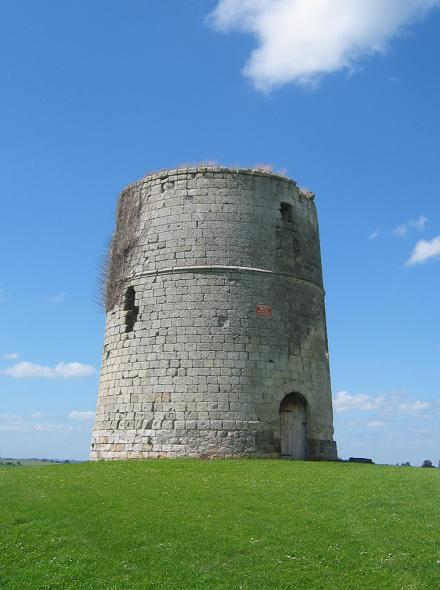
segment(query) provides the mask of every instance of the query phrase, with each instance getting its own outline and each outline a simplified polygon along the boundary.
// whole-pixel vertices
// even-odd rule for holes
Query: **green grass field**
[[[96,463],[26,468],[0,468],[0,589],[21,590],[238,589],[254,590],[275,589],[357,589],[433,590],[440,589],[440,470],[385,467],[352,464],[245,460],[225,461],[167,460]]]

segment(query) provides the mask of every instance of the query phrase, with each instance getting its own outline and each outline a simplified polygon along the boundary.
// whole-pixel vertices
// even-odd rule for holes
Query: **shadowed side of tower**
[[[168,171],[150,175],[126,189],[120,197],[108,271],[106,331],[91,459],[192,456],[197,457],[270,457],[336,459],[336,445],[333,440],[333,422],[318,223],[312,194],[301,192],[293,181],[270,173],[237,169],[196,167]]]

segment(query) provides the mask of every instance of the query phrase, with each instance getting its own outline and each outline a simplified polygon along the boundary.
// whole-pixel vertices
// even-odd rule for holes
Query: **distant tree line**
[[[8,458],[0,458],[0,467],[17,467],[29,465],[42,463],[59,464],[65,464],[76,463],[79,461],[53,459],[37,458],[24,459],[20,460]]]
[[[421,467],[424,468],[435,468],[435,467],[430,459],[425,459],[422,464]],[[396,464],[397,466],[408,467],[406,466],[410,467],[411,466],[410,462],[402,462],[401,464],[398,463]],[[439,462],[439,469],[440,467],[440,460]]]

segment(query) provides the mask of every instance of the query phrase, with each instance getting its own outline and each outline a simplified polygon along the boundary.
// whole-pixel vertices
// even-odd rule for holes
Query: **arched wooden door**
[[[300,460],[305,459],[306,449],[306,419],[305,404],[303,400],[300,396],[294,394],[290,394],[283,399],[280,406],[280,425],[281,447],[281,458],[286,459],[293,459]]]

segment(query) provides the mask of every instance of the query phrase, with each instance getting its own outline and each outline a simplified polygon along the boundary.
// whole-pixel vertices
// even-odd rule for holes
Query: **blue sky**
[[[382,462],[440,460],[440,312],[439,299],[440,219],[440,118],[440,12],[437,0],[371,0],[368,10],[360,0],[344,0],[336,10],[331,3],[300,0],[216,0],[106,1],[6,0],[0,4],[0,241],[0,456],[86,458],[95,403],[105,317],[98,305],[98,266],[112,231],[116,196],[124,186],[154,169],[207,160],[246,167],[268,162],[317,194],[327,305],[336,433],[340,456],[365,455]]]

